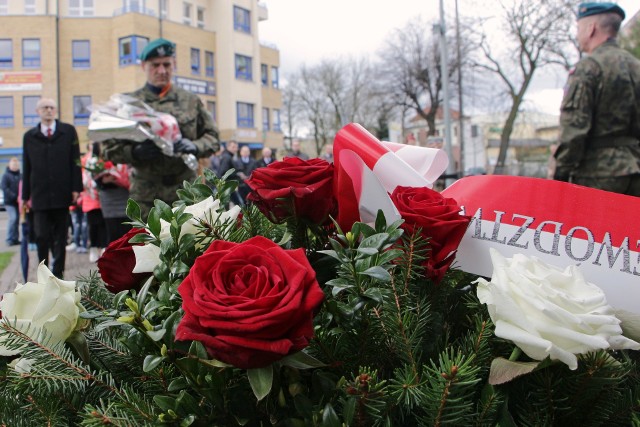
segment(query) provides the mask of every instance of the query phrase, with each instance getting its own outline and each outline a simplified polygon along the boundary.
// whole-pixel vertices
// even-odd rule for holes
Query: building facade
[[[130,92],[145,84],[145,76],[140,68],[138,56],[149,41],[161,36],[176,43],[176,69],[174,73],[174,84],[198,94],[216,122],[222,142],[232,138],[257,150],[265,145],[279,150],[284,142],[280,126],[281,92],[279,88],[279,51],[274,47],[261,44],[258,35],[258,23],[269,18],[266,6],[253,0],[0,0],[0,25],[3,29],[0,42],[0,162],[13,155],[21,155],[23,133],[40,121],[34,107],[41,96],[57,100],[60,120],[76,125],[81,143],[88,142],[86,134],[91,105],[106,102],[112,94]]]

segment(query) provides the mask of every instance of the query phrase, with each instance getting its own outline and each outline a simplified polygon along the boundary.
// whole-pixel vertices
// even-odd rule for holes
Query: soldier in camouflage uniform
[[[173,115],[177,120],[183,140],[174,143],[174,153],[193,154],[200,158],[208,157],[219,148],[218,132],[210,116],[197,95],[172,85],[171,79],[175,64],[175,45],[170,41],[160,38],[149,43],[140,55],[143,70],[147,77],[146,85],[130,95],[141,100],[157,111]],[[126,140],[110,140],[103,142],[103,152],[106,159],[116,163],[132,165],[130,195],[141,207],[142,217],[146,218],[154,200],[159,199],[169,204],[177,199],[176,191],[184,180],[193,181],[197,172],[190,169],[179,156],[173,157],[164,155],[154,142],[149,140],[140,143]]]
[[[560,123],[561,127],[560,145],[555,155],[557,162],[554,179],[625,194],[640,196],[640,61],[618,46],[615,39],[625,14],[620,7],[612,3],[583,3],[579,6],[577,39],[582,52],[589,54],[580,60],[569,77],[561,107]]]

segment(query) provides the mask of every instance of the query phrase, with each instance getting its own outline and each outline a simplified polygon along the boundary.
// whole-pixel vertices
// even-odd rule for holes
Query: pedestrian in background
[[[250,187],[244,182],[250,178],[252,172],[256,169],[257,165],[256,160],[252,158],[249,146],[243,145],[240,149],[239,155],[234,162],[234,167],[237,173],[237,175],[240,181],[238,188],[238,192],[243,203],[246,204],[247,196],[250,191]]]
[[[220,164],[220,177],[224,176],[230,169],[234,169],[234,172],[227,177],[227,180],[233,180],[240,181],[234,163],[238,161],[238,151],[239,147],[237,142],[234,140],[230,140],[225,145],[225,149],[221,155]],[[231,194],[230,200],[234,205],[243,206],[244,202],[237,189],[236,191]]]
[[[272,163],[276,160],[272,157],[272,149],[269,147],[264,147],[262,150],[262,157],[257,163],[257,167],[265,167]]]
[[[56,277],[63,278],[65,263],[69,214],[69,206],[74,203],[82,189],[81,170],[79,164],[79,149],[77,132],[73,126],[56,119],[57,107],[55,101],[49,98],[42,98],[37,102],[36,110],[41,120],[39,124],[25,133],[23,139],[23,172],[22,201],[30,201],[30,208],[33,212],[34,229],[39,262],[44,261]],[[51,252],[51,265],[49,265],[49,252]]]
[[[287,153],[287,157],[297,157],[303,160],[309,160],[309,156],[305,153],[301,151],[301,144],[299,140],[295,139],[291,142],[291,150]]]
[[[582,58],[570,74],[561,106],[559,146],[555,153],[556,163],[554,179],[609,191],[631,195],[640,196],[640,61],[616,44],[616,37],[626,13],[615,3],[583,3],[579,6],[577,38],[580,50],[587,55]]]
[[[172,84],[172,76],[175,69],[175,44],[168,40],[161,38],[149,42],[140,55],[141,67],[146,76],[146,85],[130,95],[144,102],[156,111],[173,115],[178,123],[182,139],[174,144],[174,152],[178,154],[192,154],[199,158],[208,157],[219,148],[218,132],[209,113],[198,96]],[[151,139],[140,143],[126,140],[109,140],[103,142],[103,152],[105,160],[109,160],[116,164],[127,164],[131,166],[130,189],[130,197],[140,204],[142,217],[146,218],[156,198],[170,204],[178,199],[177,191],[185,180],[194,182],[197,172],[188,167],[180,156],[166,156]]]
[[[18,195],[19,191],[19,186],[22,176],[20,172],[20,164],[17,157],[12,157],[3,175],[1,185],[4,197],[5,208],[8,214],[8,221],[6,243],[9,247],[20,244],[19,231]]]
[[[82,208],[82,192],[74,204],[69,209],[72,225],[72,234],[71,243],[65,247],[67,251],[75,251],[78,253],[87,253],[88,235],[87,215]]]
[[[324,152],[320,157],[330,163],[333,163],[333,158],[334,160],[333,153],[333,145],[331,144],[326,144],[324,147]]]
[[[98,187],[93,178],[92,172],[86,168],[88,163],[97,164],[97,160],[91,160],[97,157],[93,150],[93,144],[89,143],[87,147],[88,151],[81,157],[82,171],[82,177],[84,189],[81,195],[82,201],[82,210],[86,214],[87,219],[89,242],[89,262],[96,262],[101,254],[102,250],[107,246],[107,241],[106,224],[102,213],[102,209]]]

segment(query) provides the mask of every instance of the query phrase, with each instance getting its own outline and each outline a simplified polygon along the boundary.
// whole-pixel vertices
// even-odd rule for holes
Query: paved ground
[[[9,265],[2,273],[0,277],[0,294],[14,290],[16,282],[24,283],[20,259],[20,246],[7,246],[5,242],[8,218],[6,211],[0,211],[0,252],[13,252],[14,254]],[[96,264],[89,262],[89,258],[88,253],[79,254],[74,251],[67,251],[65,267],[65,280],[73,280],[80,276],[87,276],[90,270],[97,270]],[[38,264],[37,255],[35,251],[29,251],[29,262],[28,281],[36,281],[36,271]]]

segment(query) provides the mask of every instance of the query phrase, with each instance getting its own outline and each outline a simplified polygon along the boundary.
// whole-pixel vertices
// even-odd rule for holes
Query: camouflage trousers
[[[632,174],[623,176],[602,178],[588,177],[573,177],[572,183],[588,187],[634,196],[640,197],[640,174]]]

